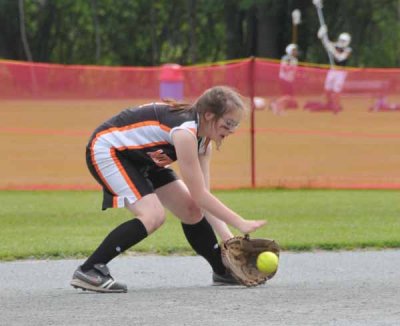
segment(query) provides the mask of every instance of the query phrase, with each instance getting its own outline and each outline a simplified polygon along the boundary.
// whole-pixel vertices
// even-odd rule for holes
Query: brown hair
[[[212,112],[215,116],[215,121],[222,117],[226,113],[232,110],[239,109],[245,111],[247,109],[242,96],[237,92],[233,89],[227,86],[216,86],[206,90],[194,103],[194,110],[203,116],[207,112]]]
[[[247,107],[242,96],[233,89],[227,86],[216,86],[206,90],[201,96],[199,96],[192,106],[189,104],[169,99],[163,99],[164,102],[170,106],[172,111],[187,110],[193,110],[203,117],[206,112],[210,112],[214,114],[213,124],[214,123],[219,120],[224,114],[233,110],[241,110],[245,112],[247,111]],[[217,150],[221,147],[221,142],[216,142]],[[210,141],[207,137],[205,147],[207,147]]]
[[[237,92],[233,89],[227,86],[216,86],[206,90],[204,93],[197,98],[193,105],[183,102],[176,101],[173,99],[166,98],[161,100],[170,106],[172,110],[188,110],[192,109],[201,115],[203,115],[207,112],[214,113],[215,117],[215,121],[222,117],[225,113],[235,109],[247,110],[243,97]]]
[[[179,101],[174,100],[176,99],[168,98],[163,98],[162,101],[163,102],[167,104],[173,111],[178,110],[187,110],[192,108],[192,105],[188,103]]]
[[[241,95],[233,89],[227,86],[216,86],[206,90],[195,102],[193,108],[199,115],[204,116],[205,112],[210,112],[214,114],[213,124],[217,122],[224,114],[233,110],[238,110],[247,111],[247,108]],[[221,140],[215,143],[218,151],[221,145]],[[211,139],[207,139],[205,147],[207,147]]]

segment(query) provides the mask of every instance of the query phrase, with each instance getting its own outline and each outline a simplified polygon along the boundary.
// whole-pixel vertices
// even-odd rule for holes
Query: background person
[[[319,29],[317,36],[321,40],[323,45],[330,56],[332,57],[334,64],[329,71],[326,77],[324,87],[327,102],[325,108],[336,113],[342,110],[340,102],[340,96],[347,76],[347,72],[339,67],[345,67],[351,54],[352,50],[349,46],[351,42],[351,37],[349,33],[341,33],[336,42],[331,42],[328,37],[328,29],[326,25],[322,25]]]
[[[136,217],[124,223],[113,230],[87,260],[74,272],[71,285],[78,288],[100,292],[127,292],[127,286],[113,279],[107,265],[113,258],[144,239],[160,227],[165,220],[165,207],[181,220],[184,233],[192,248],[209,262],[213,270],[213,279],[215,283],[231,284],[236,282],[223,265],[218,241],[210,224],[204,216],[205,211],[211,223],[223,239],[232,236],[226,224],[229,224],[243,233],[249,233],[263,226],[266,222],[262,220],[246,220],[230,209],[209,192],[209,164],[211,152],[211,140],[219,148],[225,138],[234,133],[245,113],[246,107],[240,95],[229,87],[219,86],[207,90],[191,105],[173,102],[148,104],[136,108],[126,109],[105,122],[94,131],[87,146],[86,155],[88,167],[93,176],[103,186],[103,210],[112,207],[125,207]],[[168,167],[172,161],[177,161],[183,180],[179,180],[173,170]]]
[[[382,111],[399,111],[400,109],[400,105],[399,103],[391,102],[389,99],[389,94],[391,89],[393,93],[393,90],[395,86],[395,82],[392,80],[387,78],[386,80],[380,83],[380,89],[378,92],[377,97],[373,104],[369,109],[369,111],[377,112]]]
[[[280,114],[284,110],[288,108],[297,108],[298,104],[294,96],[294,82],[296,77],[296,73],[298,64],[298,48],[296,44],[292,43],[287,46],[285,50],[286,54],[281,58],[279,74],[280,91],[282,96],[270,102],[270,108],[274,114]]]

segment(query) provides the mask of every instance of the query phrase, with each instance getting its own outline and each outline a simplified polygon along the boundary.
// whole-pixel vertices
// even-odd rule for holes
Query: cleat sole
[[[126,293],[127,291],[128,290],[120,289],[108,289],[94,286],[90,284],[84,282],[78,279],[73,279],[70,283],[71,286],[77,289],[80,289],[84,291],[91,291],[101,293]]]

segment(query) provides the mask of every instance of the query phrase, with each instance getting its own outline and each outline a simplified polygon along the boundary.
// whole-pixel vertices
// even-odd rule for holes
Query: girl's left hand
[[[253,232],[259,228],[263,227],[267,222],[264,220],[244,220],[243,222],[238,229],[244,234],[247,234]]]

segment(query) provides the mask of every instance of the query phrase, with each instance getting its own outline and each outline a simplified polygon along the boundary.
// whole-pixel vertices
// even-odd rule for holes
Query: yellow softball
[[[262,252],[258,255],[256,263],[258,270],[262,272],[262,273],[269,274],[273,273],[277,270],[278,266],[279,260],[278,256],[274,253],[269,251],[264,251],[266,252]]]

